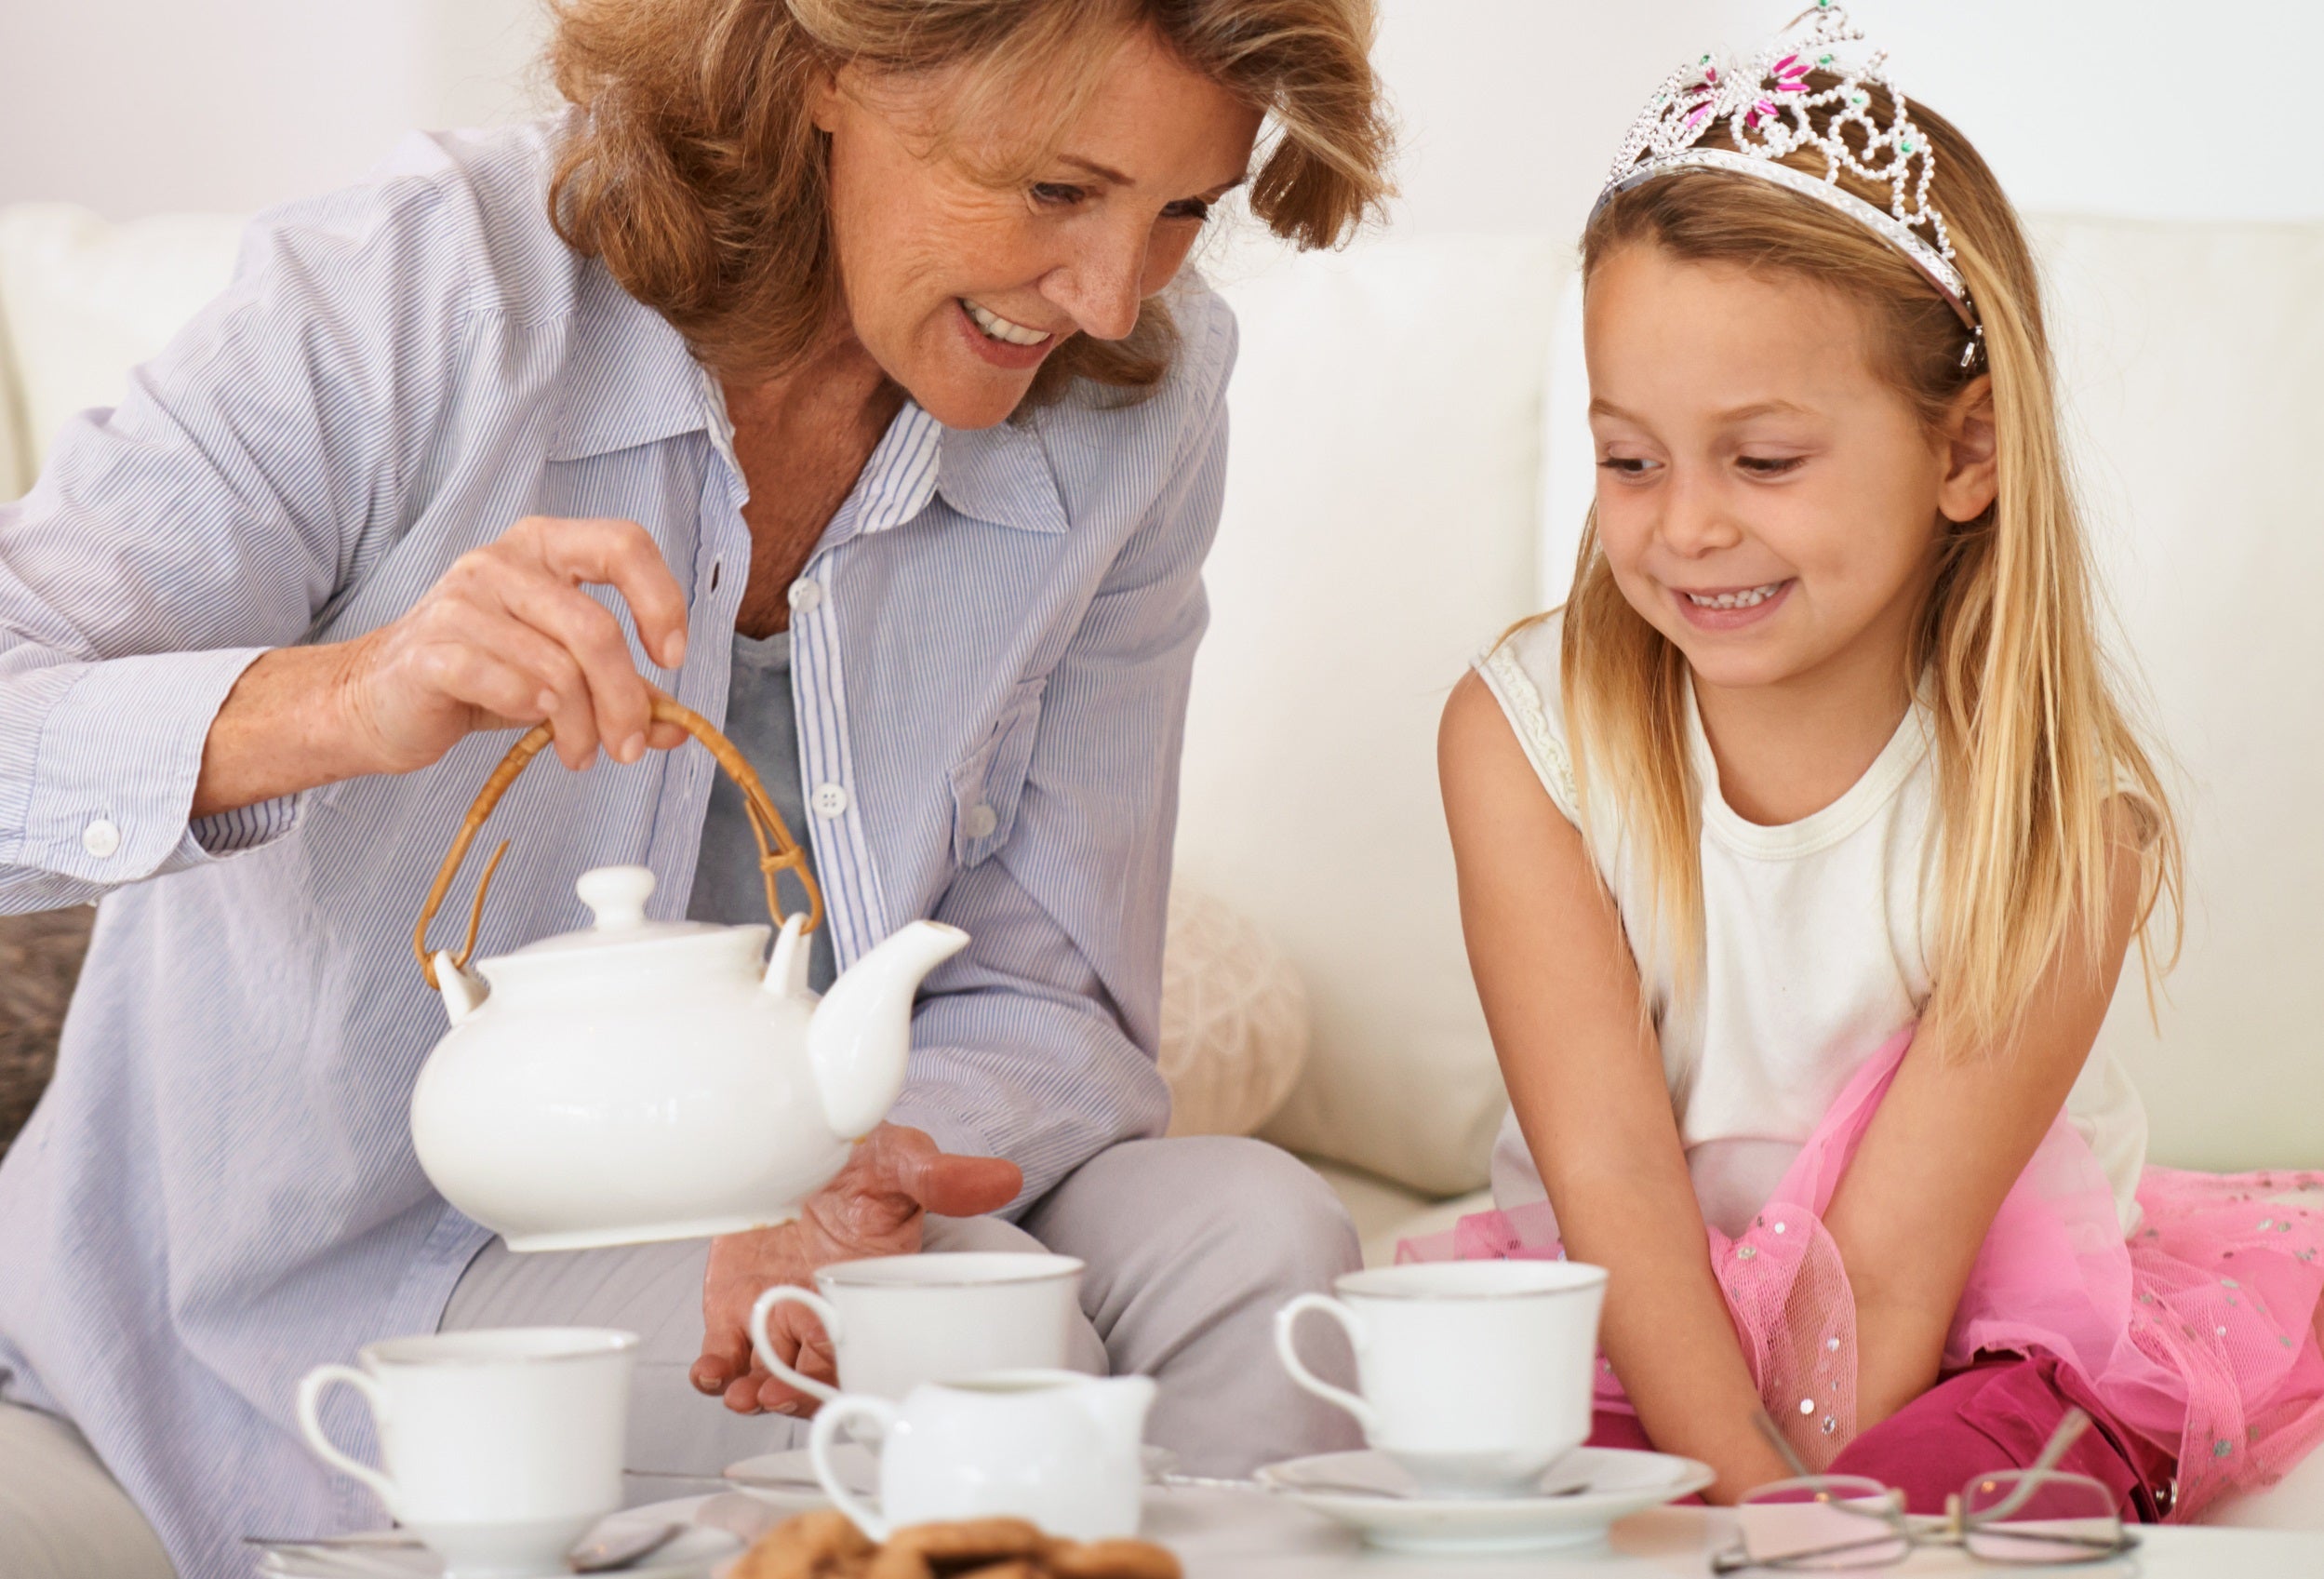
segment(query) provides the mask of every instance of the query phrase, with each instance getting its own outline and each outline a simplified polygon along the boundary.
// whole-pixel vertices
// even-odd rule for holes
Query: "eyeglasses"
[[[1771,1420],[1760,1412],[1756,1423],[1796,1476],[1755,1489],[1737,1503],[1740,1542],[1712,1558],[1712,1572],[1725,1574],[1754,1568],[1795,1572],[1850,1570],[1900,1563],[1919,1546],[1955,1546],[1980,1562],[2019,1565],[2096,1563],[2136,1548],[2137,1537],[2122,1524],[2113,1493],[2096,1479],[2053,1467],[2090,1423],[2084,1412],[2071,1410],[2030,1468],[1979,1476],[1950,1499],[1942,1519],[1906,1514],[1902,1492],[1864,1477],[1811,1475]]]

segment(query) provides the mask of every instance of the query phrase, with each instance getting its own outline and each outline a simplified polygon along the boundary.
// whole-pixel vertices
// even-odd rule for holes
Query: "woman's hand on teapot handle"
[[[648,747],[671,748],[688,738],[681,729],[651,720],[654,689],[637,672],[615,616],[581,588],[609,584],[626,602],[647,651],[673,669],[685,659],[687,610],[683,595],[652,538],[636,522],[528,516],[454,562],[412,609],[393,622],[348,643],[276,649],[246,669],[211,724],[193,807],[196,818],[366,773],[407,771],[431,765],[470,732],[554,722],[556,754],[570,769],[585,769],[601,748],[620,762],[635,762]]]
[[[700,1392],[722,1395],[735,1412],[812,1413],[816,1402],[777,1380],[755,1361],[746,1324],[754,1303],[764,1290],[780,1283],[811,1286],[814,1270],[832,1263],[919,1251],[924,1215],[973,1216],[997,1211],[1022,1188],[1022,1171],[1006,1159],[946,1154],[921,1130],[883,1123],[855,1147],[840,1173],[804,1203],[800,1218],[773,1227],[713,1239],[704,1283],[704,1342],[689,1376]],[[786,1301],[770,1312],[769,1339],[783,1359],[809,1376],[835,1383],[835,1360],[819,1324],[803,1307]]]

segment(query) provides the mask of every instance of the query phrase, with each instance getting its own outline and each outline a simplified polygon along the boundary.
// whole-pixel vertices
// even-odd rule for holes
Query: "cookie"
[[[856,1579],[871,1559],[875,1548],[845,1515],[830,1508],[799,1515],[768,1532],[739,1559],[728,1579]]]
[[[1085,1543],[1053,1542],[1044,1562],[1052,1579],[1182,1579],[1182,1569],[1175,1555],[1158,1545],[1133,1539],[1110,1539]]]
[[[866,1579],[946,1579],[1016,1559],[1039,1559],[1050,1545],[1036,1526],[1020,1519],[992,1518],[927,1523],[897,1531],[874,1557],[866,1570]]]

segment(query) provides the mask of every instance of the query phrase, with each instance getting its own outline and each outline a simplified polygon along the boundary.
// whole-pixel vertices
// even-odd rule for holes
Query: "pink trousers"
[[[1981,1356],[1967,1369],[1952,1372],[1897,1413],[1856,1436],[1825,1472],[1866,1477],[1904,1492],[1911,1513],[1942,1515],[1948,1498],[1979,1475],[2032,1465],[2070,1407],[2080,1407],[2093,1423],[2071,1447],[2058,1468],[2092,1478],[2110,1489],[2125,1519],[2157,1522],[2168,1507],[2157,1493],[2170,1483],[2175,1466],[2169,1456],[2111,1420],[2085,1385],[2049,1357],[2001,1356]],[[1635,1413],[1601,1409],[1595,1414],[1591,1446],[1639,1450],[1653,1447]]]

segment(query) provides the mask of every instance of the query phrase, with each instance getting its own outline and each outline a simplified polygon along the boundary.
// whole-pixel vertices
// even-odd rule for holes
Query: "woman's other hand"
[[[1005,1159],[945,1154],[920,1130],[883,1123],[855,1147],[840,1174],[805,1202],[799,1219],[774,1227],[714,1238],[704,1278],[704,1348],[689,1372],[693,1385],[703,1393],[723,1394],[727,1407],[738,1412],[812,1413],[817,1402],[772,1377],[755,1359],[747,1328],[751,1307],[764,1289],[781,1283],[811,1287],[815,1269],[833,1263],[919,1251],[924,1215],[973,1216],[996,1211],[1017,1196],[1023,1183],[1020,1169]],[[835,1362],[828,1341],[815,1318],[797,1304],[783,1303],[770,1313],[769,1340],[784,1360],[809,1376],[836,1385]]]
[[[460,556],[412,609],[394,621],[348,643],[270,651],[247,669],[211,725],[192,811],[196,818],[366,773],[400,773],[429,766],[472,731],[553,723],[555,752],[569,769],[585,769],[601,749],[621,763],[683,742],[684,730],[651,720],[654,689],[636,670],[618,620],[583,587],[610,585],[628,606],[645,649],[672,670],[685,659],[687,609],[682,594],[651,537],[634,521],[537,517],[520,519],[496,541]]]

